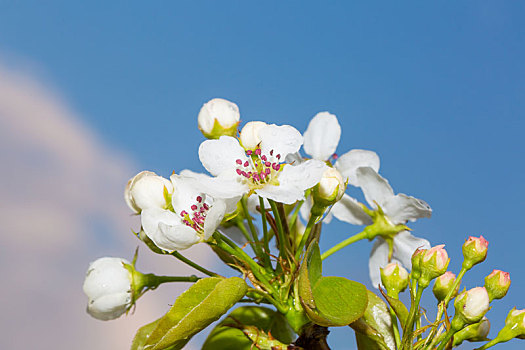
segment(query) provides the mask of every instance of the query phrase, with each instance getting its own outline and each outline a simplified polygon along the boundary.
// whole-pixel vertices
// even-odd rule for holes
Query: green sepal
[[[336,326],[345,326],[353,322],[362,316],[366,309],[368,301],[367,291],[363,284],[340,277],[322,277],[322,266],[319,248],[317,242],[312,242],[307,251],[299,275],[299,294],[301,301],[306,313],[312,322],[325,327]]]
[[[239,122],[235,124],[228,128],[223,127],[218,121],[219,120],[215,119],[214,124],[212,130],[208,133],[203,130],[199,127],[199,129],[206,138],[211,139],[218,139],[222,136],[230,136],[234,137],[237,133]]]
[[[385,293],[381,287],[380,286],[380,291],[383,296],[394,311],[400,322],[402,328],[404,329],[409,313],[408,309],[407,308],[399,299],[393,298],[389,296]]]
[[[202,350],[228,350],[232,349],[241,350],[248,350],[256,348],[264,348],[270,346],[278,346],[281,344],[289,344],[293,341],[294,335],[293,331],[284,316],[278,312],[269,308],[256,306],[244,306],[236,309],[232,312],[211,331],[203,345]]]
[[[243,279],[236,277],[226,279],[211,277],[200,280],[179,296],[169,311],[161,318],[149,337],[143,349],[157,350],[166,349],[181,349],[190,340],[192,336],[199,332],[210,324],[218,319],[246,294],[247,286]]]

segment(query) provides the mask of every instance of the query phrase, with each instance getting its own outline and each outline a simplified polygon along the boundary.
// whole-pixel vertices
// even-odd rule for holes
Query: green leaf
[[[218,319],[225,313],[238,301],[244,296],[247,290],[247,286],[243,279],[235,277],[227,279],[212,277],[200,280],[179,296],[167,314],[161,318],[147,340],[144,349],[158,350],[165,349],[181,349],[191,338],[194,335]]]
[[[406,306],[398,299],[397,299],[390,297],[380,288],[380,291],[389,304],[392,308],[397,316],[400,322],[402,328],[404,329],[407,318],[408,318],[409,312]]]
[[[283,315],[276,311],[265,307],[253,306],[245,306],[236,309],[227,317],[216,326],[209,335],[204,344],[201,350],[228,350],[232,349],[247,350],[254,348],[254,344],[248,337],[246,333],[250,334],[255,329],[257,329],[270,334],[279,341],[286,344],[290,344],[293,341],[294,335],[293,331]]]
[[[309,318],[315,323],[322,326],[344,326],[353,322],[359,318],[364,314],[368,302],[367,291],[363,284],[340,277],[322,277],[322,266],[319,248],[315,241],[309,247],[306,253],[304,261],[300,269],[299,280],[299,295],[304,308]]]
[[[140,328],[135,335],[132,343],[131,350],[143,350],[146,343],[151,333],[155,328],[160,320],[159,318],[158,320],[157,320],[146,325]]]
[[[359,348],[362,349],[395,349],[395,343],[391,321],[390,313],[386,304],[374,293],[368,290],[368,306],[363,316],[355,322],[349,325],[351,327],[356,331],[356,337],[359,343],[366,344]]]

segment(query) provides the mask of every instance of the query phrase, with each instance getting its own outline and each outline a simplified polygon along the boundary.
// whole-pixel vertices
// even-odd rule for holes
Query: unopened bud
[[[83,286],[83,291],[89,298],[87,312],[92,316],[100,320],[109,320],[118,318],[130,308],[132,303],[132,293],[133,289],[132,284],[133,279],[132,274],[123,264],[130,264],[127,260],[119,258],[104,257],[92,262],[89,266]]]
[[[507,293],[510,287],[511,282],[509,272],[504,272],[500,270],[493,270],[491,274],[488,275],[485,279],[485,287],[487,290],[490,300],[491,301],[495,299],[500,299],[504,297]]]
[[[451,290],[456,280],[455,274],[449,271],[447,271],[436,279],[433,289],[433,293],[438,301],[443,301]],[[459,287],[459,283],[453,292],[452,297],[456,297]]]
[[[421,275],[421,260],[424,254],[426,253],[427,249],[418,248],[413,254],[411,260],[412,269],[411,270],[411,277],[415,280],[419,280],[419,279]]]
[[[505,322],[505,326],[500,330],[496,338],[495,338],[486,345],[485,348],[496,345],[496,344],[506,342],[514,338],[518,338],[525,339],[525,310],[518,310],[514,307],[509,313],[506,318]]]
[[[239,123],[240,117],[238,106],[234,103],[224,99],[219,98],[215,98],[204,104],[201,109],[198,116],[198,127],[205,137],[209,139],[217,139],[221,136],[235,136],[237,132],[237,128]]]
[[[444,245],[438,245],[427,250],[422,256],[420,260],[421,276],[419,280],[419,285],[424,288],[428,287],[430,281],[440,276],[446,272],[450,259],[448,258],[448,254],[444,248],[443,250]]]
[[[346,188],[346,184],[341,175],[339,171],[334,168],[328,167],[324,173],[320,181],[313,189],[312,194],[314,202],[314,206],[319,206],[325,208],[335,203],[341,199],[344,193]]]
[[[487,255],[488,245],[488,241],[483,238],[483,236],[477,237],[470,236],[463,245],[462,249],[464,258],[463,265],[465,268],[469,269],[473,266],[484,261]]]
[[[392,297],[397,298],[400,292],[404,291],[408,285],[409,279],[409,275],[406,269],[397,263],[396,262],[392,262],[385,267],[380,269],[381,281],[386,290],[388,295]]]
[[[260,144],[261,140],[259,135],[259,131],[269,125],[265,123],[260,121],[252,121],[245,124],[240,133],[240,141],[243,147],[248,150],[252,150],[256,148]]]
[[[455,299],[454,305],[456,312],[454,319],[457,320],[458,318],[465,324],[470,324],[479,322],[488,310],[489,308],[489,297],[485,287],[476,287],[462,293]]]
[[[169,197],[173,192],[173,185],[169,180],[157,175],[153,172],[147,171],[143,171],[138,174],[128,181],[124,194],[126,202],[130,208],[136,213],[141,213],[142,210],[152,208],[166,208],[169,202]]]
[[[463,341],[476,342],[489,340],[487,338],[490,330],[490,324],[489,320],[484,316],[481,321],[467,326],[454,334],[454,339],[453,346],[459,346]]]

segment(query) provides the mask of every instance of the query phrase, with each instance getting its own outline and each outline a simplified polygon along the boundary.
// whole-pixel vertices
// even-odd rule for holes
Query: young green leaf
[[[404,328],[407,318],[408,318],[409,312],[406,306],[398,299],[397,299],[390,297],[380,288],[380,291],[389,304],[393,309],[400,322],[402,328]]]
[[[309,247],[307,251],[302,265],[300,269],[299,280],[299,295],[304,308],[309,318],[315,323],[322,326],[345,326],[355,321],[364,314],[368,301],[366,288],[360,283],[346,279],[342,277],[322,277],[322,266],[319,248],[315,241]]]
[[[178,297],[174,304],[165,316],[161,318],[147,340],[144,349],[156,350],[167,349],[181,349],[189,340],[194,335],[218,319],[225,313],[238,301],[244,296],[247,290],[247,286],[243,279],[235,277],[226,279],[211,277],[200,280]]]
[[[289,344],[293,341],[294,333],[283,315],[276,311],[265,307],[253,306],[245,306],[236,309],[227,317],[216,326],[209,335],[204,344],[201,350],[228,350],[232,349],[245,350],[254,349],[254,342],[247,336],[257,330],[261,331],[260,335],[261,341],[269,343],[265,337],[269,334],[278,341],[285,344]]]

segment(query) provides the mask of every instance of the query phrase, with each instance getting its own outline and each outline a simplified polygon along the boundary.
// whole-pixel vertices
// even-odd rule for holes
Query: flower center
[[[196,202],[190,206],[190,212],[183,210],[180,213],[183,223],[188,226],[193,228],[198,233],[202,234],[204,231],[204,223],[208,210],[209,212],[210,206],[204,200],[202,196],[196,196]]]
[[[274,150],[270,150],[269,154],[262,154],[260,147],[253,150],[247,150],[246,155],[248,159],[244,161],[240,159],[236,159],[236,171],[243,181],[245,182],[253,189],[261,188],[266,184],[276,181],[277,174],[282,168],[280,163],[281,159],[281,154],[275,154]]]

